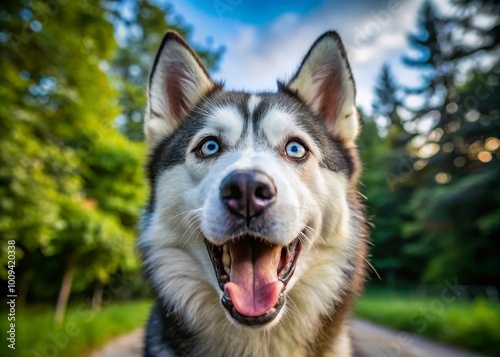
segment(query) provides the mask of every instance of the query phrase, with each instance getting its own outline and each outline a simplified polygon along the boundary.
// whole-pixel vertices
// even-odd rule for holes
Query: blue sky
[[[418,74],[407,70],[401,65],[401,56],[408,51],[406,37],[409,32],[415,29],[418,10],[423,0],[364,0],[358,1],[318,0],[306,1],[290,0],[286,1],[264,0],[225,0],[203,1],[191,0],[177,1],[167,1],[173,5],[175,12],[194,28],[192,41],[202,44],[209,38],[213,38],[214,45],[224,45],[226,50],[218,71],[213,74],[213,78],[225,80],[227,89],[242,89],[255,91],[276,89],[276,80],[290,78],[314,40],[327,30],[334,29],[340,33],[348,53],[357,86],[357,103],[366,110],[370,112],[376,78],[383,64],[388,63],[392,66],[397,80],[408,85],[417,85],[419,81]],[[446,0],[437,0],[440,8],[447,8]]]

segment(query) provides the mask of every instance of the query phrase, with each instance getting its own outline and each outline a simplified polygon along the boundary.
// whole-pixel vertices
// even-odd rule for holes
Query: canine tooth
[[[222,255],[222,262],[224,266],[231,267],[231,258],[229,254],[229,252],[225,252],[225,250]]]
[[[229,249],[228,244],[224,244],[223,247],[223,252],[229,252]]]

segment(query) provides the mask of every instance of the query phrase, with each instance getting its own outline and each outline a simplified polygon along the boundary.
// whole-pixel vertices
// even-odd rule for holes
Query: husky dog
[[[163,39],[150,76],[145,131],[149,152],[147,168],[151,191],[139,242],[145,274],[158,299],[147,324],[144,356],[190,356],[211,357],[352,356],[352,346],[346,321],[353,299],[362,289],[365,273],[367,229],[365,217],[357,193],[359,166],[355,141],[359,127],[355,101],[355,86],[344,48],[337,32],[327,32],[313,44],[295,75],[288,82],[278,82],[278,92],[249,93],[241,91],[225,91],[222,84],[213,82],[203,64],[186,42],[176,32],[168,32]]]

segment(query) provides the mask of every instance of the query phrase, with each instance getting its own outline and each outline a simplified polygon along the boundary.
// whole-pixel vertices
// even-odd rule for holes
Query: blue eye
[[[307,152],[304,146],[298,142],[296,141],[290,141],[286,146],[285,151],[288,156],[295,159],[299,159],[303,158],[306,154]]]
[[[204,142],[199,151],[199,154],[203,156],[211,156],[215,154],[220,151],[220,146],[218,142],[215,140],[211,139]]]

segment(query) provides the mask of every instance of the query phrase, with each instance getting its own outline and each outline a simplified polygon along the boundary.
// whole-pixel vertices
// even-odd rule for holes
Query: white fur
[[[231,146],[235,145],[241,138],[243,130],[243,119],[238,111],[235,107],[227,106],[222,107],[216,107],[212,109],[210,114],[206,116],[206,127],[201,131],[196,134],[188,147],[188,152],[195,148],[203,138],[210,136],[218,137],[222,138],[224,142]]]
[[[252,94],[249,99],[248,104],[249,114],[250,118],[252,117],[254,112],[258,105],[261,101],[261,99],[258,95]]]
[[[261,129],[271,146],[277,147],[286,144],[283,139],[296,137],[302,140],[308,147],[316,158],[320,161],[322,156],[321,152],[314,142],[295,119],[293,112],[286,111],[281,108],[271,108],[261,120]]]

